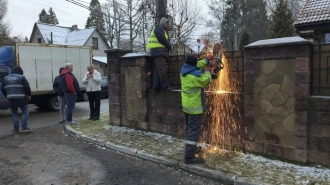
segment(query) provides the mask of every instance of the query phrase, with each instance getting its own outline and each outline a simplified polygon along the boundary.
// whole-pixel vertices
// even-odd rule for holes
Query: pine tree
[[[275,10],[271,16],[271,20],[270,25],[268,32],[268,37],[271,38],[277,38],[293,36],[294,34],[294,29],[293,25],[294,21],[292,17],[292,14],[291,9],[288,8],[287,1],[285,0],[278,0],[280,1],[276,4],[276,8]]]
[[[250,0],[243,0],[242,3],[242,7],[241,5],[243,20],[244,28],[246,29],[249,34],[250,38],[250,42],[255,42],[253,41],[261,40],[267,38],[267,35],[266,35],[269,22],[268,20],[267,11],[267,5],[265,1],[263,0],[254,0],[253,2]]]
[[[46,9],[42,9],[41,13],[39,14],[39,18],[38,22],[43,23],[48,23],[48,15],[46,11],[44,10]]]
[[[221,24],[221,36],[222,42],[227,51],[235,50],[238,48],[235,48],[237,41],[239,33],[238,27],[239,28],[242,22],[241,9],[240,10],[241,1],[233,1],[231,6],[226,9],[226,12],[224,16],[224,19]]]
[[[241,37],[240,42],[239,49],[242,50],[244,46],[248,45],[250,42],[250,36],[247,30],[248,29],[245,29]]]
[[[105,23],[104,18],[104,14],[102,11],[102,9],[98,0],[92,0],[89,7],[90,13],[90,14],[86,22],[86,23],[85,27],[87,28],[92,27],[96,27],[101,33],[104,37],[105,32],[105,28],[104,27]]]
[[[48,23],[51,24],[56,24],[54,25],[59,24],[59,22],[57,18],[55,13],[51,7],[50,6],[48,13],[49,13],[48,16]]]
[[[27,36],[24,38],[24,43],[29,43],[29,40]]]

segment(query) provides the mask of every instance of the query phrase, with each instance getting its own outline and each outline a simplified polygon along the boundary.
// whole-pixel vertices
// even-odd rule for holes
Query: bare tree
[[[9,23],[4,20],[5,15],[6,16],[7,11],[7,7],[8,3],[7,0],[0,0],[0,45],[6,44],[10,42],[11,42],[11,38],[9,37],[10,27]]]
[[[123,12],[124,18],[123,22],[124,21],[128,27],[126,29],[127,33],[128,31],[129,41],[129,49],[132,50],[133,50],[133,43],[136,38],[137,38],[139,31],[139,29],[142,23],[142,15],[143,15],[141,7],[141,2],[137,0],[133,1],[134,0],[124,0],[126,1],[126,5],[123,7],[121,7],[121,11]]]
[[[181,47],[180,46],[184,40],[188,39],[191,33],[198,30],[194,29],[203,22],[200,12],[204,12],[203,11],[197,4],[197,0],[184,0],[176,1],[172,0],[168,3],[170,3],[169,9],[169,13],[173,18],[173,25],[172,38],[171,40],[177,43],[179,51]],[[176,52],[181,54],[181,51]]]
[[[210,0],[208,4],[209,11],[213,18],[207,21],[207,27],[210,27],[216,34],[217,32],[218,38],[215,39],[217,39],[221,40],[221,25],[225,15],[226,11],[226,4],[225,0]]]

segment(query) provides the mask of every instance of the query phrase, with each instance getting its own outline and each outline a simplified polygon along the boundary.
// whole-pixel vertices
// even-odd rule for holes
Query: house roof
[[[54,25],[42,23],[35,23],[35,24],[30,40],[31,40],[36,27],[38,28],[46,44],[50,44],[51,40],[51,34],[53,38],[53,44],[68,45],[84,46],[87,41],[91,36],[94,31],[99,31],[95,28],[91,28],[75,30],[72,30],[71,27],[65,27]],[[101,36],[104,41],[105,41],[106,45],[108,45],[107,43],[102,36]]]
[[[106,64],[107,64],[107,57],[105,56],[93,56],[93,60]]]
[[[186,41],[185,44],[196,53],[198,54],[202,51],[205,46],[203,43],[199,43],[195,41]]]
[[[330,1],[328,0],[306,0],[306,1],[298,16],[298,17],[294,24],[297,26],[307,24],[325,22],[330,21]]]

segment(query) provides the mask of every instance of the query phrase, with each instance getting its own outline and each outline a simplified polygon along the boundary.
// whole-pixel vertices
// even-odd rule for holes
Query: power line
[[[24,1],[28,1],[34,4],[42,6],[42,7],[47,6],[52,8],[57,11],[65,13],[71,14],[71,16],[79,18],[82,18],[80,17],[75,15],[77,14],[72,14],[72,12],[65,11],[57,8],[56,7],[52,7],[48,5],[42,3],[34,0],[26,0]],[[82,16],[86,16],[87,15],[83,15],[79,14]],[[50,3],[56,5],[58,4]],[[59,6],[63,7],[64,6],[58,5]],[[76,8],[75,10],[77,10]]]
[[[63,8],[69,8],[65,6],[63,6],[63,5],[50,2],[46,2],[42,0],[38,1],[34,0],[31,0],[35,2],[35,3],[39,3],[39,5],[43,5],[48,7],[52,7],[47,4],[51,4],[56,5]],[[74,10],[81,11],[81,9],[78,9],[70,8],[70,10]]]
[[[23,8],[17,7],[13,5],[9,5],[11,4],[7,5],[18,9],[20,9],[26,11],[30,14],[33,15],[31,14],[35,15],[35,11],[28,10]],[[76,24],[77,23],[68,22],[70,21],[61,20],[61,21],[72,24]]]
[[[89,7],[81,3],[74,0],[65,0],[67,1],[81,7],[87,9],[89,9]]]

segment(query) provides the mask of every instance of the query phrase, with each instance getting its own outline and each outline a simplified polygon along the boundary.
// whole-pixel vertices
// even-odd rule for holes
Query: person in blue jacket
[[[14,128],[12,132],[17,133],[19,132],[20,125],[18,119],[18,108],[20,108],[22,112],[21,125],[21,130],[24,131],[30,131],[32,130],[28,128],[28,124],[27,122],[29,114],[29,112],[28,103],[31,98],[31,89],[29,85],[29,83],[23,74],[23,72],[22,68],[18,66],[14,66],[12,70],[12,74],[9,75],[5,77],[2,85],[1,86],[1,91],[5,97],[9,100],[9,105],[12,115],[12,120]]]

